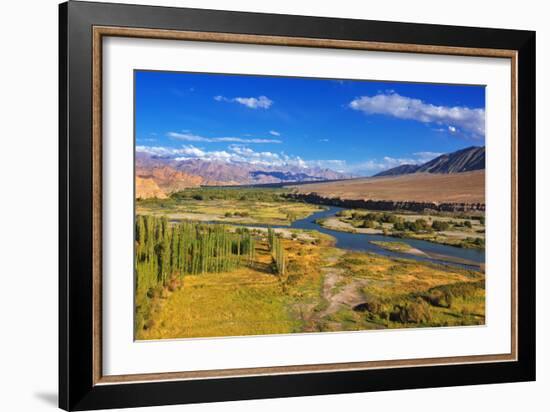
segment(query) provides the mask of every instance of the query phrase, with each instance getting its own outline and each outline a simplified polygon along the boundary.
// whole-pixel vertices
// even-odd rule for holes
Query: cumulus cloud
[[[179,140],[191,142],[208,142],[206,143],[218,142],[254,144],[281,143],[281,140],[276,139],[254,138],[226,137],[206,137],[198,135],[193,134],[189,132],[180,133],[176,132],[170,132],[166,134],[172,138]]]
[[[267,167],[284,167],[317,168],[330,169],[338,172],[358,175],[369,176],[388,169],[405,164],[421,164],[441,154],[434,152],[417,152],[408,157],[399,157],[385,156],[360,162],[349,162],[345,160],[335,159],[303,160],[300,156],[291,156],[283,152],[263,151],[257,151],[243,144],[232,144],[224,150],[217,150],[209,151],[193,145],[185,145],[181,147],[137,146],[135,151],[146,153],[151,155],[179,161],[198,159],[211,162],[246,163]]]
[[[229,102],[238,103],[243,105],[251,109],[269,109],[274,102],[266,96],[252,97],[238,97],[230,98],[220,95],[214,97],[214,101],[223,102]]]
[[[392,116],[396,118],[414,120],[424,123],[432,123],[446,127],[449,132],[454,134],[461,132],[466,135],[476,138],[483,138],[485,135],[485,113],[484,109],[476,109],[456,106],[452,107],[448,106],[438,106],[427,103],[421,100],[400,95],[392,91],[388,91],[372,96],[362,96],[355,99],[349,103],[349,107],[362,112],[368,115],[378,114]]]
[[[136,146],[136,151],[156,156],[170,158],[174,158],[180,156],[192,156],[199,157],[204,155],[204,151],[191,145],[189,146],[184,146],[180,148],[175,148],[160,146],[143,146],[139,145],[141,146]]]
[[[186,145],[177,148],[153,146],[137,146],[135,151],[149,154],[155,156],[172,159],[178,161],[194,159],[200,159],[206,161],[218,161],[234,163],[248,163],[266,166],[295,166],[307,168],[308,164],[298,156],[290,156],[282,152],[256,151],[244,145],[232,144],[226,150],[216,151],[208,151],[197,147],[193,145]]]
[[[420,163],[417,159],[411,158],[396,158],[388,156],[385,156],[381,159],[372,159],[365,162],[350,165],[349,169],[358,173],[363,173],[370,174],[385,170],[402,165],[407,164],[416,164]]]
[[[418,161],[422,163],[429,161],[443,154],[443,153],[438,152],[425,151],[421,152],[417,152],[413,154],[417,157]]]
[[[380,158],[375,158],[360,162],[348,162],[344,160],[325,160],[307,161],[308,165],[323,167],[345,173],[368,176],[389,169],[406,164],[412,164],[417,165],[422,164],[442,154],[441,153],[424,151],[426,152],[415,152],[409,157],[400,157],[384,156]]]

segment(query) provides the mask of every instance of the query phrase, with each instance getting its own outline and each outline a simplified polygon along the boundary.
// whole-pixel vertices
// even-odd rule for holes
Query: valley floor
[[[319,237],[313,240],[285,239],[284,246],[288,261],[288,273],[283,277],[275,275],[270,268],[270,255],[266,243],[259,242],[255,261],[252,265],[225,273],[186,275],[180,288],[153,298],[147,328],[136,331],[136,339],[156,339],[254,335],[437,326],[476,325],[484,323],[484,273],[476,272],[402,259],[393,259],[366,253],[349,252],[332,247],[329,237]]]
[[[485,276],[482,265],[480,271],[415,259],[424,253],[402,242],[373,241],[379,248],[403,253],[411,259],[385,256],[375,253],[353,251],[337,248],[332,237],[319,231],[283,227],[324,209],[316,205],[289,201],[277,190],[239,189],[194,189],[181,192],[168,198],[137,201],[137,215],[166,216],[165,224],[174,226],[183,221],[224,223],[223,229],[235,234],[244,232],[254,240],[253,249],[245,263],[221,273],[172,274],[173,278],[136,295],[136,340],[233,336],[397,328],[475,325],[485,324]],[[409,228],[439,225],[442,230],[413,233],[409,236],[432,236],[435,242],[450,238],[453,232],[461,242],[476,234],[484,239],[484,217],[373,213],[365,210],[342,210],[337,215],[319,223],[336,230],[363,233],[389,232],[397,221]],[[285,263],[284,274],[274,270],[273,249],[269,236],[276,236],[281,245]],[[160,249],[147,249],[154,253],[163,253],[161,248],[170,246],[170,239],[166,238]],[[278,225],[274,231],[253,225]],[[140,251],[146,250],[146,243],[142,243]],[[205,227],[192,230],[206,231]]]

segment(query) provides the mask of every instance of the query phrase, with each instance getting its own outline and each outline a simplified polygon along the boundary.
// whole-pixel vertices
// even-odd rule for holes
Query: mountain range
[[[326,168],[291,165],[270,165],[242,162],[230,162],[215,160],[191,159],[179,160],[138,152],[135,159],[136,171],[136,198],[148,198],[152,197],[165,198],[170,194],[187,188],[203,186],[223,186],[269,184],[278,183],[317,182],[336,180],[349,179],[356,176],[335,171]],[[418,173],[445,174],[450,174],[485,169],[485,147],[477,147],[473,146],[450,153],[441,155],[423,164],[404,164],[377,174],[373,177],[406,175]]]
[[[425,163],[417,165],[413,164],[404,164],[376,174],[374,177],[387,176],[393,176],[416,173],[430,173],[445,174],[465,172],[485,169],[485,147],[479,147],[473,146],[450,153],[441,155]]]
[[[252,185],[257,184],[307,182],[313,182],[351,178],[351,175],[334,171],[326,168],[291,165],[267,165],[243,162],[231,162],[196,159],[177,160],[138,152],[135,159],[136,175],[136,198],[143,198],[153,197],[165,198],[168,194],[191,187],[208,186]]]

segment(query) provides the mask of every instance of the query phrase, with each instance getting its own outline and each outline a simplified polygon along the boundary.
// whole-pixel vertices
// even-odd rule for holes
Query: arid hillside
[[[151,178],[144,178],[136,175],[135,186],[135,195],[137,199],[155,198],[162,199],[167,197],[165,193],[159,187],[155,181]]]
[[[479,170],[471,172],[444,174],[419,173],[396,176],[365,178],[331,182],[306,184],[294,186],[298,193],[304,194],[315,193],[323,197],[331,198],[371,200],[450,203],[485,203],[485,170]]]

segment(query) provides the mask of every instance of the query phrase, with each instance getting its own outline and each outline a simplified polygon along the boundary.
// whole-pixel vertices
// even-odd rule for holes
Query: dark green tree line
[[[274,270],[279,276],[284,276],[286,270],[284,250],[281,240],[275,233],[275,232],[272,228],[268,228],[268,242],[270,249],[272,257]]]
[[[158,286],[165,286],[171,277],[211,272],[217,273],[229,271],[253,261],[255,252],[255,242],[248,229],[239,229],[232,231],[223,225],[188,222],[169,224],[165,217],[143,216],[139,215],[136,220],[135,226],[136,256],[136,286],[139,293],[145,293]]]

